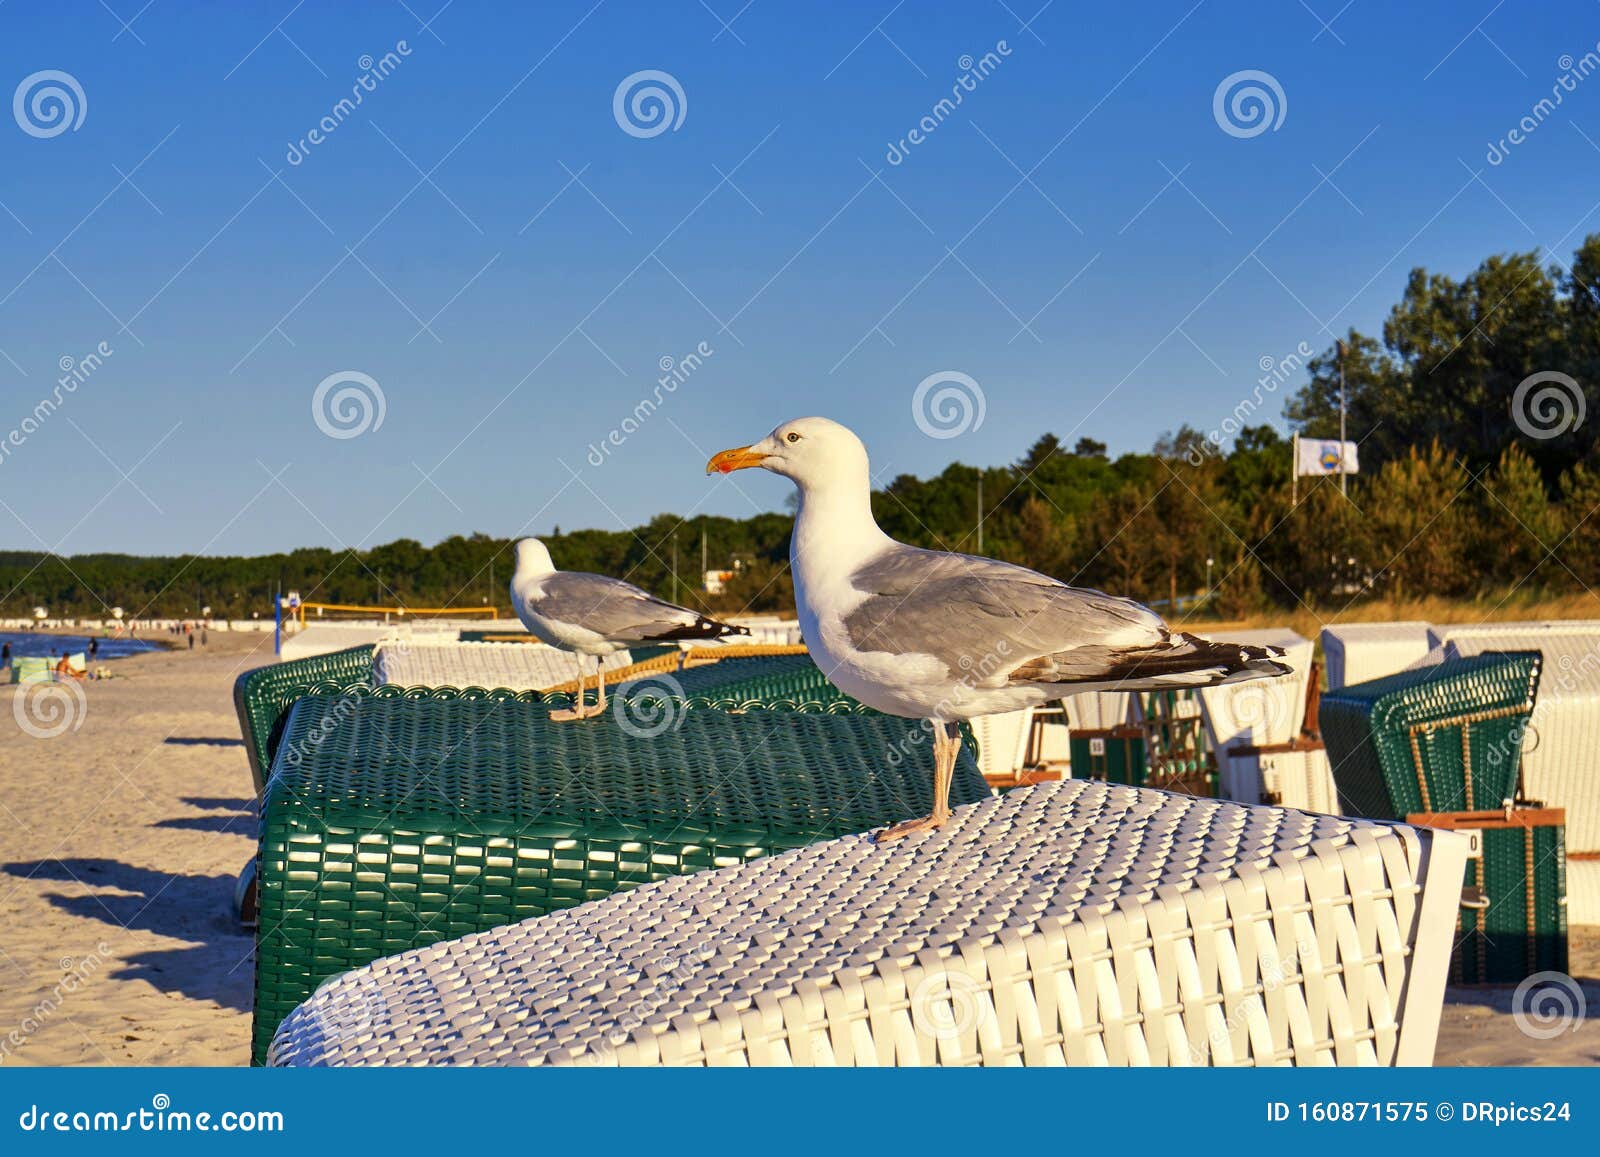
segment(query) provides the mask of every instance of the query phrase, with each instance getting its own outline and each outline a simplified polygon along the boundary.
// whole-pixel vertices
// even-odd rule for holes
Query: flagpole
[[[1346,473],[1346,400],[1345,361],[1345,343],[1340,339],[1336,343],[1340,396],[1340,481],[1341,495],[1347,494]]]
[[[1296,431],[1292,436],[1291,456],[1292,491],[1291,508],[1297,506],[1298,500],[1298,487],[1299,465],[1298,449],[1299,435]]]

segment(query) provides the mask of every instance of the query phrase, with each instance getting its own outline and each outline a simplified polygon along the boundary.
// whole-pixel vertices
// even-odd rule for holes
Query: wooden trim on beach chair
[[[601,676],[608,686],[622,683],[650,675],[683,670],[688,668],[713,664],[722,660],[771,656],[802,655],[810,653],[805,645],[773,644],[740,644],[716,647],[699,647],[667,653],[621,667],[602,671]],[[579,680],[574,679],[546,689],[547,693],[576,694]]]

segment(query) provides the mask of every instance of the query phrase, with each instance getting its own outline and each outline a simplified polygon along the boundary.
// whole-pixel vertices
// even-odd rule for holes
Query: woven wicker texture
[[[1563,836],[1563,814],[1560,809],[1514,809],[1411,816],[1415,824],[1473,833],[1480,839],[1479,855],[1467,861],[1457,936],[1451,964],[1451,980],[1457,984],[1516,983],[1537,972],[1567,972],[1568,964],[1567,865]]]
[[[1321,700],[1320,722],[1343,813],[1374,818],[1399,819],[1410,813],[1460,811],[1495,807],[1514,796],[1523,737],[1535,700],[1542,665],[1537,652],[1482,656],[1409,671],[1329,692]]]
[[[359,646],[344,650],[279,663],[245,672],[234,683],[234,700],[257,794],[261,794],[284,721],[293,704],[312,685],[330,683],[342,686],[357,684],[372,685],[374,647]]]
[[[331,981],[281,1025],[270,1059],[278,1065],[338,1064],[903,1065],[1425,1064],[1431,1059],[1465,850],[1460,836],[1069,780],[1027,788],[958,811],[949,827],[927,838],[880,847],[854,836],[723,871],[675,879],[564,912],[389,958]]]
[[[1425,654],[1431,646],[1428,623],[1417,621],[1382,623],[1354,623],[1325,627],[1321,633],[1329,689],[1333,690],[1387,676],[1403,670]]]
[[[406,686],[504,687],[516,690],[545,689],[575,678],[577,656],[553,647],[524,643],[386,642],[378,646],[374,659],[376,682]],[[625,650],[603,658],[602,668],[619,668],[634,661]],[[592,678],[592,664],[585,658],[585,672]]]
[[[1452,961],[1453,979],[1461,983],[1515,983],[1538,971],[1568,971],[1568,937],[1566,899],[1566,860],[1562,826],[1548,825],[1525,829],[1500,828],[1483,831],[1482,857],[1469,862],[1466,884],[1480,888],[1487,908],[1462,910],[1456,950]]]
[[[631,734],[613,719],[553,725],[532,692],[380,688],[349,695],[308,694],[292,708],[263,804],[255,1015],[257,1061],[280,1020],[327,976],[396,952],[591,900],[651,880],[721,866],[923,814],[931,804],[931,740],[922,723],[875,714],[748,709],[739,716],[675,700],[639,715]],[[958,804],[984,798],[989,792],[970,759],[962,759],[951,795]]]
[[[1600,775],[1596,774],[1597,754],[1600,750],[1600,628],[1580,621],[1551,623],[1548,630],[1539,630],[1540,624],[1495,624],[1491,627],[1435,628],[1445,640],[1417,665],[1431,665],[1448,659],[1501,651],[1538,651],[1544,658],[1538,698],[1531,721],[1532,732],[1523,749],[1524,786],[1527,797],[1566,810],[1568,852],[1600,852]]]

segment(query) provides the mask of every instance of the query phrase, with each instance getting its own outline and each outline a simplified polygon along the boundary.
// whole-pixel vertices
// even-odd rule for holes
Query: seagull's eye
[[[785,436],[789,443],[796,443],[801,440],[801,435],[795,432],[791,432]]]

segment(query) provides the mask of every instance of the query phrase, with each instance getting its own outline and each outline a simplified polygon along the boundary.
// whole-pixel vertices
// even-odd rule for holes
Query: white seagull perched
[[[635,645],[691,639],[710,639],[750,633],[747,628],[724,623],[655,597],[625,581],[597,574],[557,571],[547,547],[536,538],[525,538],[516,543],[516,566],[510,586],[511,601],[520,620],[530,632],[548,644],[576,654],[578,670],[578,692],[573,710],[551,711],[550,719],[564,721],[601,715],[606,709],[605,679],[598,658]],[[585,679],[584,656],[595,656],[599,703],[591,707],[584,703]]]
[[[1132,600],[1074,587],[1023,567],[977,556],[909,547],[886,536],[872,517],[868,454],[851,430],[822,417],[786,421],[761,441],[712,456],[707,474],[759,467],[791,479],[799,490],[799,506],[791,541],[791,564],[802,635],[819,667],[839,689],[885,714],[931,720],[936,764],[931,814],[881,831],[879,841],[940,828],[950,817],[948,795],[960,746],[959,721],[1028,707],[1082,692],[1196,687],[1288,674],[1277,648],[1218,643],[1172,631],[1157,613]]]

